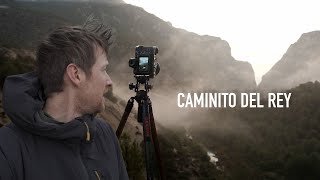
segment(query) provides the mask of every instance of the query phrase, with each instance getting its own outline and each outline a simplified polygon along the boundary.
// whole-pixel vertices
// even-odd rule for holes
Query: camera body
[[[135,75],[142,76],[148,76],[149,78],[153,78],[158,74],[160,70],[160,66],[156,61],[156,54],[158,54],[158,48],[155,46],[150,47],[146,47],[141,45],[137,45],[135,49],[135,58],[130,58],[129,62],[129,66],[133,68],[133,71]]]

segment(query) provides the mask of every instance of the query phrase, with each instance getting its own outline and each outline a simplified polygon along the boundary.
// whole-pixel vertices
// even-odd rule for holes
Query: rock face
[[[254,78],[254,73],[252,67],[249,63],[235,60],[231,55],[231,50],[229,44],[225,41],[217,37],[207,36],[202,36],[181,30],[175,30],[170,36],[169,40],[164,48],[164,57],[161,57],[161,65],[165,66],[165,72],[168,72],[166,81],[167,83],[172,78],[185,87],[195,89],[216,89],[220,90],[243,89],[252,89],[256,86]],[[160,78],[166,77],[161,74]]]
[[[276,63],[269,72],[264,75],[261,82],[259,86],[260,89],[265,89],[269,90],[274,89],[286,89],[291,88],[303,83],[310,81],[320,80],[320,31],[314,31],[307,33],[303,34],[296,43],[292,44],[284,55],[281,60]]]
[[[229,90],[236,89],[252,89],[256,87],[254,73],[252,67],[248,62],[238,61],[231,56],[231,50],[229,44],[225,41],[217,37],[207,36],[202,36],[180,29],[175,28],[168,22],[166,22],[138,7],[122,3],[113,3],[63,2],[19,2],[5,10],[0,11],[0,32],[7,35],[0,38],[0,45],[17,48],[35,48],[39,42],[48,31],[55,27],[62,25],[81,25],[86,19],[92,13],[104,23],[110,25],[113,29],[115,40],[109,55],[110,67],[110,74],[115,82],[127,83],[134,80],[132,70],[128,65],[128,61],[130,57],[134,57],[134,49],[136,45],[155,45],[159,47],[159,55],[158,59],[161,66],[161,71],[154,84],[158,87],[174,89],[194,90],[205,89]],[[25,24],[23,30],[19,24]]]

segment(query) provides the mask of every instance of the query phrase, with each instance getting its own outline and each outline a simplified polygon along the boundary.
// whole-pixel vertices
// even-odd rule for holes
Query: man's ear
[[[83,71],[76,65],[73,63],[72,63],[68,65],[66,69],[66,73],[67,77],[70,81],[70,82],[76,86],[77,86],[85,79],[85,75]]]

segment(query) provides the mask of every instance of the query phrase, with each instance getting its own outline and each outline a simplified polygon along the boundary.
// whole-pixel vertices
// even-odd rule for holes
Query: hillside
[[[18,2],[0,11],[0,33],[7,35],[0,38],[0,45],[9,47],[20,48],[34,49],[38,43],[48,31],[55,27],[66,24],[71,25],[76,25],[83,24],[89,14],[94,14],[96,18],[113,28],[114,38],[114,43],[110,53],[111,75],[115,80],[115,82],[127,82],[131,81],[132,71],[128,66],[128,62],[129,58],[134,56],[134,47],[139,44],[148,45],[155,45],[159,47],[160,51],[158,59],[161,65],[161,74],[157,78],[157,86],[165,89],[172,86],[176,89],[199,89],[204,88],[227,89],[252,89],[256,87],[252,66],[247,62],[237,61],[231,55],[231,50],[229,44],[220,38],[209,36],[202,36],[172,27],[172,25],[145,11],[141,8],[126,4],[112,3],[107,3],[47,2]]]
[[[291,92],[290,108],[277,109],[269,108],[254,109],[246,108],[237,108],[217,109],[202,111],[194,111],[188,114],[189,120],[184,120],[184,125],[188,123],[189,134],[193,136],[193,139],[205,145],[209,150],[214,151],[225,170],[227,179],[248,179],[249,177],[253,179],[281,179],[300,180],[304,179],[315,180],[320,178],[320,113],[320,83],[317,81],[303,84],[284,92]],[[266,105],[266,100],[262,99],[262,103]]]

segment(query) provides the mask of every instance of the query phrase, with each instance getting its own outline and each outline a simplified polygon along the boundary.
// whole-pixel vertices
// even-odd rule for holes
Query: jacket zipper
[[[86,137],[86,141],[90,141],[90,131],[88,126],[86,122],[84,122],[85,125],[87,130]]]
[[[96,176],[98,179],[99,180],[101,180],[100,176],[98,172],[99,171],[94,171]]]

